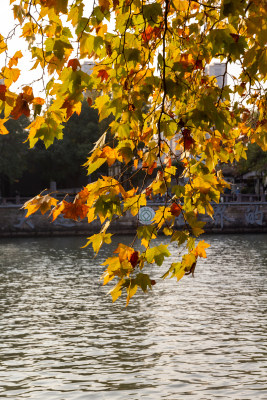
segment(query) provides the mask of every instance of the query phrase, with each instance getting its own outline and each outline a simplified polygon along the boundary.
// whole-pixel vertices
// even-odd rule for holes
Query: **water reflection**
[[[99,266],[107,254],[107,248],[102,249],[96,261],[89,249],[79,249],[84,242],[83,238],[61,238],[2,240],[0,246],[0,385],[1,399],[67,400],[102,399],[184,399],[267,399],[266,382],[266,288],[265,284],[267,260],[266,235],[230,235],[207,237],[212,246],[208,251],[210,257],[198,265],[195,279],[187,278],[178,284],[170,279],[160,283],[158,279],[163,269],[154,268],[153,275],[158,282],[151,295],[141,294],[125,309],[125,299],[114,304],[98,280],[103,267]]]

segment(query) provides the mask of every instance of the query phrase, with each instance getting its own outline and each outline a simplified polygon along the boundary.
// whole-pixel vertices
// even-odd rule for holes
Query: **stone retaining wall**
[[[29,218],[25,218],[26,212],[17,205],[0,206],[0,237],[39,236],[82,235],[89,235],[98,232],[100,227],[100,221],[95,221],[89,225],[85,220],[78,222],[66,219],[61,216],[52,224],[47,216],[39,213],[32,215]],[[214,219],[203,215],[202,219],[207,222],[205,228],[205,232],[218,233],[267,232],[267,202],[255,202],[251,203],[222,203],[214,205]],[[119,219],[112,224],[111,231],[115,233],[126,234],[134,233],[138,223],[138,219],[129,213],[126,217]],[[176,228],[183,228],[183,219],[181,215],[176,219]],[[158,205],[152,203],[150,206],[156,209]]]

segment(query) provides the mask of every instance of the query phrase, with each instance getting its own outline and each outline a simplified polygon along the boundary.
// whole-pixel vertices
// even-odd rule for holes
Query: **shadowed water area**
[[[212,246],[207,250],[208,258],[198,263],[194,279],[186,276],[179,284],[174,280],[160,281],[159,277],[175,259],[177,250],[173,244],[173,256],[161,267],[153,267],[152,277],[157,283],[150,294],[137,294],[125,309],[125,298],[112,304],[111,297],[106,295],[108,288],[102,287],[99,278],[103,269],[100,264],[110,253],[110,247],[104,247],[96,260],[90,248],[79,248],[86,242],[85,238],[8,239],[0,241],[0,399],[66,400],[109,399],[119,400],[132,399],[204,399],[267,399],[267,353],[266,349],[267,327],[266,307],[267,303],[266,277],[267,273],[267,235],[218,235],[204,237]],[[120,241],[126,238],[116,237],[113,247]],[[156,243],[166,240],[161,237]]]

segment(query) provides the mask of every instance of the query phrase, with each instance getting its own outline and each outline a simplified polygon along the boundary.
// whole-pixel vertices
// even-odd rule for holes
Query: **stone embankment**
[[[61,216],[53,223],[47,216],[39,213],[32,215],[28,218],[25,218],[26,212],[22,209],[20,205],[7,205],[0,205],[0,237],[49,236],[78,235],[89,235],[99,231],[100,225],[100,221],[95,221],[89,225],[85,219],[78,222],[66,219]],[[267,202],[251,202],[243,203],[234,202],[230,203],[224,203],[214,204],[214,214],[213,219],[207,216],[202,216],[202,220],[206,221],[205,231],[209,233],[232,233],[267,232]],[[111,230],[113,233],[126,234],[133,234],[139,223],[138,216],[134,217],[129,213],[123,218],[119,219],[111,225]],[[184,223],[181,214],[176,220],[175,224],[177,228],[183,229]],[[159,204],[150,204],[149,206],[156,209]]]

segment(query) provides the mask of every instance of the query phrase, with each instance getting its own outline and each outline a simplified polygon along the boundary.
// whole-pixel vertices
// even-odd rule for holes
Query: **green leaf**
[[[171,255],[167,247],[169,246],[167,245],[161,245],[148,249],[147,250],[145,254],[145,257],[148,263],[151,263],[156,262],[157,265],[161,266],[163,262],[165,257],[169,257]]]
[[[136,284],[141,287],[141,288],[143,292],[147,292],[147,290],[148,288],[152,289],[151,282],[151,280],[148,274],[140,273],[138,273],[135,279]]]

